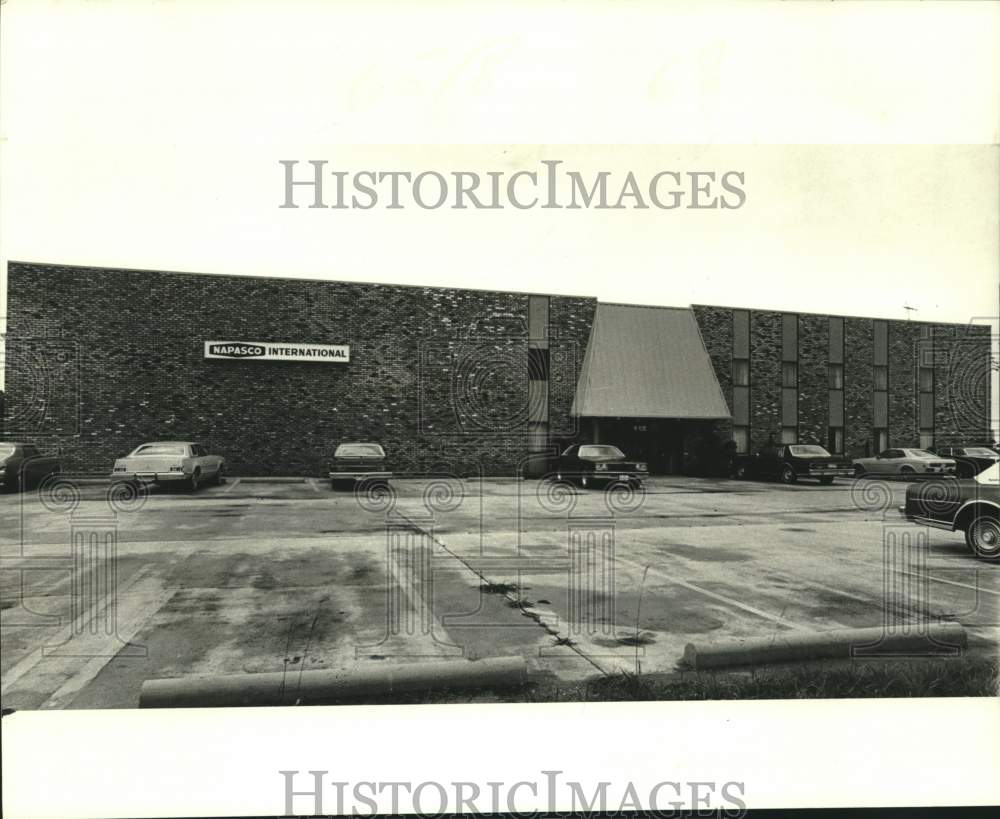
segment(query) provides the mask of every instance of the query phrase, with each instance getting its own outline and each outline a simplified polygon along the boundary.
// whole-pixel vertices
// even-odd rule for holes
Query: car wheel
[[[220,485],[224,484],[226,479],[225,474],[225,465],[221,464],[217,472],[215,480],[216,485]]]
[[[188,481],[188,488],[193,492],[197,492],[200,486],[200,469],[195,469]]]
[[[854,464],[854,477],[857,479],[864,477],[866,475],[866,471],[863,465],[859,464]]]
[[[1000,518],[984,515],[977,518],[970,523],[965,532],[966,544],[978,558],[994,560],[1000,558]]]
[[[736,467],[734,473],[734,477],[739,480],[745,480],[747,477],[747,469],[745,464],[741,464]]]
[[[900,467],[899,474],[903,477],[907,479],[911,479],[915,477],[916,473],[913,467],[905,465]]]
[[[797,476],[794,470],[791,466],[787,465],[783,467],[780,475],[781,481],[786,484],[794,484],[797,480]]]
[[[830,485],[834,483],[834,479],[831,475],[831,477],[821,477],[818,481],[823,485]]]

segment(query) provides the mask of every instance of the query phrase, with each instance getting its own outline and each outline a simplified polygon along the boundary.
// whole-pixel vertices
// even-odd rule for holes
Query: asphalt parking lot
[[[106,484],[89,482],[51,492],[0,496],[2,705],[13,708],[135,707],[143,680],[192,674],[285,671],[445,659],[524,655],[532,670],[569,680],[641,667],[644,673],[674,669],[687,643],[881,624],[886,621],[957,620],[968,627],[971,652],[996,652],[1000,606],[1000,566],[973,560],[958,534],[916,528],[897,517],[906,484],[868,481],[792,485],[674,477],[652,478],[642,496],[565,488],[546,482],[444,477],[394,481],[394,497],[331,492],[326,482],[235,479],[191,493],[153,490],[145,496],[108,498]],[[904,544],[919,533],[927,534],[926,548]]]

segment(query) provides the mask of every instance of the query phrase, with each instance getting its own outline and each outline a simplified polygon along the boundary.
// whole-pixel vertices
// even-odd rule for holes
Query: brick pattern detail
[[[917,376],[917,354],[921,333],[929,333],[934,342],[935,398],[935,440],[938,445],[978,443],[989,440],[990,336],[989,327],[924,323],[889,320],[888,327],[889,380],[888,401],[890,444],[915,447],[919,444]],[[765,444],[770,433],[780,440],[781,313],[751,311],[751,432],[753,448]],[[849,317],[845,319],[845,453],[856,457],[871,451],[873,443],[873,319]],[[799,314],[799,441],[827,445],[829,418],[829,382],[828,378],[829,316],[813,314]],[[732,308],[697,305],[693,309],[718,378],[732,408],[731,358],[732,354]]]
[[[193,439],[226,456],[230,474],[324,475],[337,442],[374,439],[383,443],[398,471],[515,474],[527,453],[527,295],[510,293],[252,277],[213,276],[11,263],[8,269],[9,342],[25,352],[7,361],[8,416],[17,420],[43,392],[49,403],[23,430],[48,448],[60,451],[68,470],[107,471],[114,457],[149,439]],[[352,361],[345,365],[302,363],[204,360],[204,339],[350,344]],[[562,339],[560,321],[567,321],[566,337],[584,343],[570,346],[581,359],[596,301],[553,297],[553,335]],[[50,355],[37,352],[56,344],[77,352],[55,378]],[[557,394],[551,417],[561,427],[571,426],[564,392]],[[576,388],[568,370],[579,365],[561,356],[555,371]],[[70,411],[55,405],[68,394],[67,379],[77,384]]]
[[[935,404],[934,409],[935,441],[936,445],[958,445],[970,443],[985,443],[991,440],[989,417],[990,383],[989,356],[982,350],[990,344],[990,328],[982,326],[967,325],[963,326],[935,327],[933,335],[934,351]]]
[[[701,333],[702,339],[710,358],[730,413],[733,409],[732,359],[733,349],[733,310],[729,308],[696,305],[692,308]],[[712,428],[720,441],[730,440],[732,436],[732,421],[712,421]]]
[[[916,384],[917,348],[921,335],[921,323],[891,320],[888,324],[888,394],[889,444],[895,447],[917,446],[919,442],[919,432],[917,425],[918,398]]]
[[[873,320],[865,318],[846,318],[844,324],[845,361],[844,366],[844,412],[845,418],[844,447],[846,455],[860,457],[871,453],[873,446],[873,357],[874,353],[873,330]]]
[[[750,318],[750,390],[751,446],[756,449],[767,444],[772,437],[774,442],[780,442],[781,414],[781,366],[782,344],[782,314],[777,312],[752,311]]]
[[[551,296],[549,311],[550,336],[549,341],[550,378],[549,383],[549,420],[550,438],[564,440],[579,437],[581,432],[580,420],[572,416],[571,412],[596,310],[596,299]]]
[[[798,440],[803,443],[827,445],[829,423],[829,381],[828,366],[829,344],[829,322],[827,316],[801,315],[799,322],[799,360],[798,373],[799,395],[799,429]]]

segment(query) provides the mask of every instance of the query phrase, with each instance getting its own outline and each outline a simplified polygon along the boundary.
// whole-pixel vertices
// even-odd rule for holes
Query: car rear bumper
[[[632,472],[614,471],[611,470],[607,471],[598,471],[587,473],[593,480],[612,482],[644,482],[648,477],[648,472]]]
[[[148,483],[156,483],[177,482],[189,480],[190,476],[186,473],[182,472],[151,473],[141,472],[137,473],[119,472],[115,472],[110,474],[110,481],[115,482]]]
[[[899,514],[910,522],[919,525],[926,526],[951,532],[955,530],[953,523],[925,517],[908,512],[905,506],[898,507]]]
[[[332,480],[352,480],[356,481],[372,479],[375,480],[388,480],[392,478],[392,472],[388,471],[371,471],[367,472],[361,471],[345,471],[343,472],[330,472],[328,477]]]

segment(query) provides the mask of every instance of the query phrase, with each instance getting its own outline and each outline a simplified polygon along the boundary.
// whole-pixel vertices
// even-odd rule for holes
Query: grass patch
[[[328,704],[425,704],[656,701],[676,701],[754,699],[827,699],[836,698],[997,696],[1000,691],[1000,679],[996,659],[951,658],[934,660],[868,661],[833,668],[823,667],[737,672],[694,671],[665,674],[637,674],[625,670],[615,675],[568,683],[552,677],[538,677],[526,687],[502,690],[482,689],[462,690],[454,689],[394,694],[333,702]]]
[[[665,675],[639,675],[628,672],[588,681],[583,691],[579,691],[582,699],[604,701],[769,699],[821,699],[834,698],[996,696],[1000,691],[997,661],[983,658],[950,658],[950,659],[865,662],[833,667],[816,666],[776,670],[755,670],[744,672],[696,671]]]

